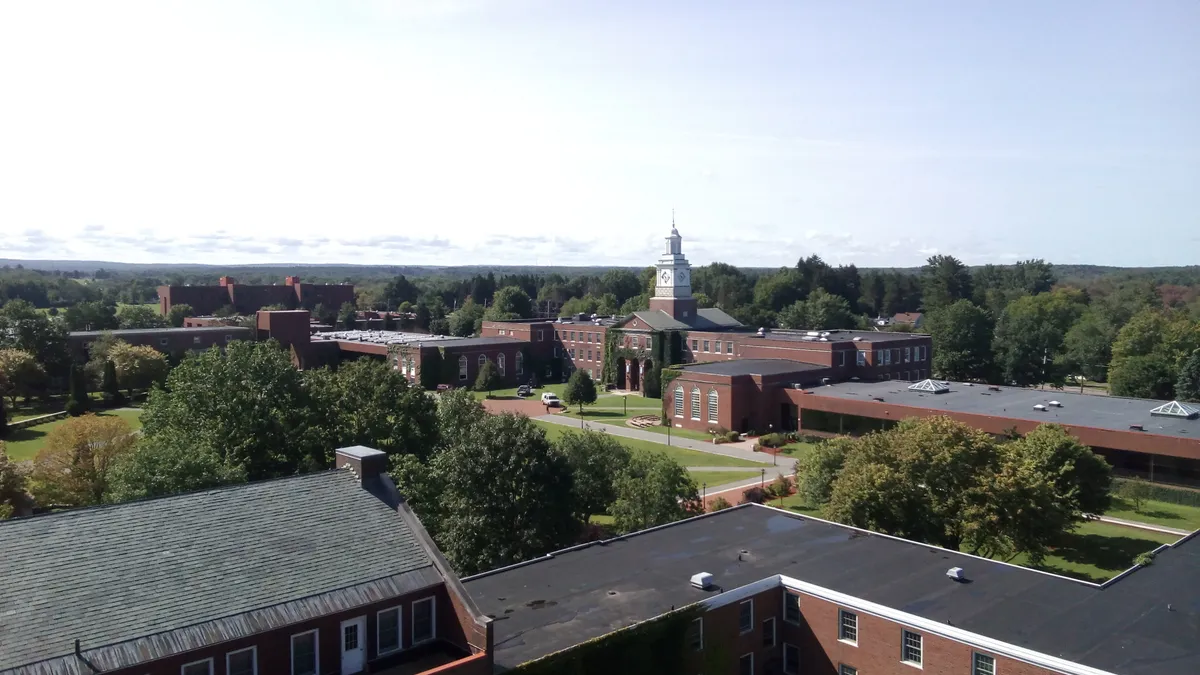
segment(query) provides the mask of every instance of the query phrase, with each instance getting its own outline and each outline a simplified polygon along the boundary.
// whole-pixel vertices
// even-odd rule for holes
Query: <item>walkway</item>
[[[1102,516],[1089,516],[1089,518],[1094,518],[1102,522],[1166,534],[1184,536],[1191,534],[1191,532],[1184,530],[1146,523]]]

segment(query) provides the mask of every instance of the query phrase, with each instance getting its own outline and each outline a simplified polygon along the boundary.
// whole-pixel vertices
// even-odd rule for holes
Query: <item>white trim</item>
[[[376,612],[376,658],[380,657],[403,650],[403,605],[398,605],[393,607],[387,608]],[[381,637],[379,616],[384,613],[395,611],[397,616],[397,626],[396,628],[397,646],[384,652],[380,647],[381,644],[380,635]]]
[[[313,642],[314,646],[314,668],[313,675],[319,675],[320,671],[319,638],[319,629],[313,629],[291,635],[289,642],[289,673],[292,675],[297,675],[295,668],[295,643],[296,639],[310,634],[314,636]]]
[[[996,663],[996,659],[993,655],[974,650],[973,649],[971,657],[971,668],[970,675],[995,675],[998,671]],[[992,659],[992,673],[982,673],[978,668],[977,660],[978,656],[984,656]]]
[[[754,674],[754,652],[750,652],[740,656],[738,664],[739,675],[740,675],[741,671],[741,662],[746,656],[750,656],[750,672]]]
[[[231,651],[226,653],[225,664],[225,674],[229,675],[231,671],[230,664],[230,657],[236,654],[248,651],[252,652],[252,675],[258,675],[257,660],[257,649],[255,645],[250,647]]]
[[[785,590],[783,597],[783,610],[781,614],[781,618],[784,623],[798,626],[802,624],[803,616],[800,607],[800,594]],[[787,619],[789,599],[794,596],[796,600],[796,610],[799,616],[795,622]]]
[[[754,601],[753,597],[750,597],[738,603],[739,629],[739,634],[742,635],[748,634],[754,631],[755,624]],[[741,629],[741,607],[747,603],[749,603],[750,611],[750,616],[749,627],[745,629]]]
[[[777,646],[778,640],[778,628],[776,618],[772,616],[765,619],[760,622],[760,627],[770,621],[771,627],[771,641],[769,645],[763,644],[762,646],[774,647]]]
[[[900,659],[901,663],[915,668],[922,669],[923,665],[924,648],[923,635],[915,631],[909,630],[906,628],[902,628],[901,652]],[[915,636],[918,642],[918,648],[917,646],[919,660],[915,661],[906,659],[906,650],[908,649],[907,640],[910,635]]]
[[[857,647],[858,646],[859,628],[858,616],[856,612],[849,611],[844,608],[839,608],[838,613],[837,634],[837,638],[839,642]],[[853,617],[854,629],[854,634],[853,638],[843,637],[846,625],[846,617]]]
[[[414,646],[432,641],[437,638],[436,613],[436,596],[428,596],[428,597],[413,601],[412,604],[412,615],[410,635],[411,641],[410,646]],[[415,632],[416,626],[415,616],[417,605],[424,602],[429,602],[431,609],[431,621],[430,625],[431,631],[430,636],[420,641],[417,640]]]
[[[199,660],[183,664],[180,668],[180,674],[185,675],[188,668],[195,665],[202,664],[206,664],[208,675],[213,675],[214,659],[210,657],[208,658]]]
[[[799,645],[791,643],[784,642],[782,649],[782,672],[786,675],[797,675],[799,672],[799,662],[801,657]],[[796,663],[789,662],[787,656],[789,647],[796,651]]]

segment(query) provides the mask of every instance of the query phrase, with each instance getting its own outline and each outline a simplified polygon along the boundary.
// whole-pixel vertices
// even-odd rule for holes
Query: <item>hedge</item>
[[[1114,477],[1112,488],[1114,494],[1118,493],[1122,485],[1129,483],[1141,483],[1149,487],[1145,499],[1187,506],[1200,507],[1200,490],[1196,490],[1127,478]]]

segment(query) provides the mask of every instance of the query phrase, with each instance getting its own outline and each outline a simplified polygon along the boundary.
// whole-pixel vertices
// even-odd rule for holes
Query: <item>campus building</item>
[[[498,672],[537,662],[539,672],[582,672],[571,665],[608,663],[614,673],[655,660],[675,672],[714,675],[907,675],[920,671],[950,675],[1195,675],[1200,669],[1196,640],[1200,617],[1200,546],[1194,535],[1158,549],[1151,565],[1130,570],[1103,584],[1090,583],[824,521],[757,504],[747,504],[617,538],[579,546],[462,580],[471,598],[494,621],[493,658]]]
[[[335,470],[159,498],[0,521],[0,555],[7,573],[0,575],[0,675],[261,675],[378,672],[396,674],[486,675],[491,672],[492,622],[478,610],[386,473],[387,455],[359,446],[338,450]]]
[[[165,285],[158,288],[160,312],[166,316],[174,305],[183,304],[191,306],[197,316],[211,315],[224,307],[230,307],[235,314],[250,315],[267,306],[278,305],[291,309],[311,309],[320,304],[336,310],[346,303],[354,304],[355,300],[355,290],[352,284],[320,284],[302,283],[299,276],[286,276],[283,285],[259,285],[237,284],[232,276],[222,276],[217,286]]]
[[[222,347],[236,340],[253,339],[253,332],[250,328],[239,326],[222,326],[170,328],[128,329],[118,329],[106,331],[73,331],[68,334],[68,348],[73,358],[78,361],[87,361],[91,345],[102,336],[107,335],[136,346],[149,346],[175,358],[181,358],[191,351],[202,351],[214,346]]]

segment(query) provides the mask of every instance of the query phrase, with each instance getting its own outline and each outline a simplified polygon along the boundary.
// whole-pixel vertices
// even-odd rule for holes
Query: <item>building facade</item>
[[[235,314],[250,315],[269,305],[279,305],[291,309],[311,309],[319,304],[336,309],[347,303],[353,304],[355,300],[354,286],[349,284],[317,284],[303,283],[299,276],[286,276],[283,285],[258,285],[238,284],[232,276],[222,276],[216,286],[166,285],[158,287],[159,307],[162,314],[167,315],[174,305],[183,304],[191,306],[197,316],[210,315],[225,307],[230,307]]]
[[[138,329],[120,329],[108,331],[73,331],[68,334],[68,346],[73,358],[78,361],[86,361],[92,344],[103,335],[108,335],[133,345],[152,347],[177,359],[192,351],[202,351],[215,346],[224,347],[236,340],[254,339],[253,331],[249,328],[240,326],[209,326],[197,327]]]

